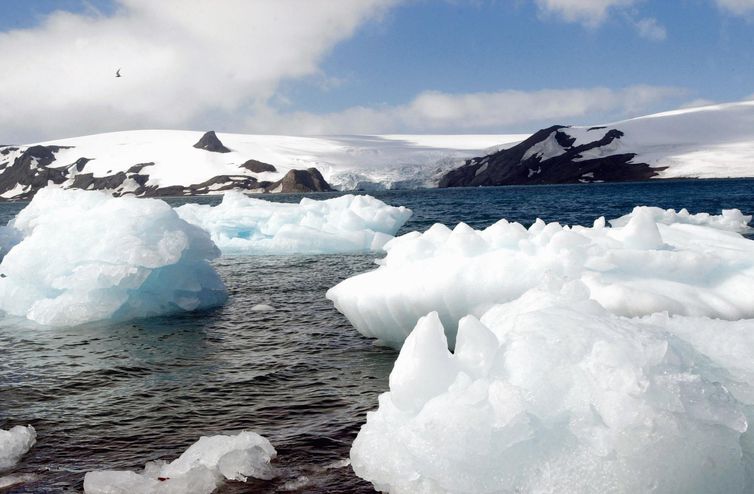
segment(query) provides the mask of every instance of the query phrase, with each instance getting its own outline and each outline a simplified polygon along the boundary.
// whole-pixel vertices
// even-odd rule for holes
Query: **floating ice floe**
[[[671,209],[664,210],[660,208],[652,207],[644,207],[642,208],[635,208],[632,213],[613,220],[608,221],[612,227],[625,227],[638,211],[637,209],[645,210],[645,214],[651,215],[654,221],[666,225],[671,225],[675,223],[696,225],[703,226],[740,233],[750,233],[754,230],[749,224],[753,216],[743,214],[739,209],[732,209],[722,210],[721,215],[712,215],[708,213],[701,213],[691,214],[688,210],[684,208],[679,211]]]
[[[405,342],[390,377],[390,391],[380,396],[378,410],[369,414],[351,449],[353,471],[386,493],[492,493],[509,492],[581,494],[654,492],[659,493],[742,493],[754,491],[754,438],[747,425],[754,417],[754,320],[730,321],[662,314],[640,318],[617,317],[589,298],[589,290],[581,280],[529,291],[515,301],[491,307],[480,319],[470,315],[460,320],[454,354],[450,354],[440,317],[434,312],[421,319]]]
[[[25,454],[29,451],[36,441],[36,430],[30,425],[28,426],[15,426],[8,430],[0,429],[0,471],[7,470],[16,464],[21,458]]]
[[[188,204],[176,209],[181,218],[208,231],[224,254],[319,254],[364,252],[380,250],[383,246],[412,215],[408,208],[390,206],[373,197],[348,195],[322,201],[305,198],[298,203],[283,203],[266,201],[249,197],[239,192],[228,192],[224,196],[221,204],[213,207],[208,205]]]
[[[148,462],[142,474],[129,471],[98,471],[86,473],[84,480],[84,490],[86,494],[210,494],[225,480],[246,481],[249,477],[261,479],[271,479],[275,473],[269,462],[276,457],[276,451],[267,439],[253,432],[245,431],[235,435],[204,436],[191,446],[177,459],[169,463],[162,461]]]
[[[46,188],[6,226],[5,238],[13,239],[12,246],[0,263],[0,310],[14,316],[24,317],[44,325],[73,325],[108,319],[121,320],[203,309],[223,304],[228,296],[220,277],[208,262],[220,253],[206,232],[182,220],[167,203],[155,199],[113,198],[108,193]]]
[[[748,231],[751,218],[736,210],[723,211],[722,216],[697,215],[638,206],[632,213],[619,219],[610,228],[602,217],[590,228],[537,221],[529,228],[502,220],[483,230],[475,230],[462,223],[452,230],[438,223],[423,233],[410,232],[385,244],[387,255],[376,270],[349,278],[328,291],[327,296],[362,334],[399,348],[420,317],[437,310],[452,348],[459,319],[469,314],[479,317],[494,305],[515,300],[529,290],[551,280],[580,280],[588,287],[591,298],[615,315],[638,316],[666,311],[670,314],[727,319],[754,318],[754,243],[738,233]]]

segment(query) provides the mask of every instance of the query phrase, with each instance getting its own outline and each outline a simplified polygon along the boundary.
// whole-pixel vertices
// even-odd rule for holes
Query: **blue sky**
[[[10,106],[28,117],[20,125],[0,124],[0,132],[14,138],[32,138],[140,127],[220,128],[224,130],[288,133],[426,132],[526,132],[551,123],[597,123],[685,105],[748,99],[754,91],[754,0],[446,0],[357,0],[346,3],[326,0],[219,1],[211,11],[201,9],[201,1],[93,0],[0,0],[0,51],[0,62],[16,67],[15,79],[0,87]],[[30,108],[39,100],[42,111],[56,111],[66,124],[43,122]],[[109,77],[114,66],[122,67],[125,76],[118,87]],[[227,25],[235,19],[250,21],[239,23],[237,31]],[[193,57],[197,46],[211,54]],[[49,85],[39,83],[41,77],[52,77]]]

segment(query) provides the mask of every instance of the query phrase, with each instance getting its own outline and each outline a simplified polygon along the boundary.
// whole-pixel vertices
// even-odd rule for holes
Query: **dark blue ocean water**
[[[270,481],[226,484],[219,492],[280,492],[292,486],[289,482],[306,477],[299,492],[371,492],[370,485],[356,478],[348,468],[330,468],[333,462],[347,458],[350,445],[368,410],[376,408],[378,394],[387,389],[387,378],[396,354],[360,336],[324,297],[326,290],[348,276],[374,268],[372,255],[224,257],[214,262],[232,295],[224,307],[205,313],[120,324],[95,324],[74,328],[42,329],[0,319],[0,428],[30,423],[38,430],[38,443],[14,471],[37,474],[37,480],[11,492],[81,492],[84,472],[97,469],[140,469],[148,460],[175,458],[200,436],[249,429],[267,436],[278,450],[278,477]],[[389,203],[410,207],[415,214],[401,231],[422,230],[437,221],[452,225],[462,220],[479,229],[503,217],[529,225],[537,216],[547,221],[589,225],[597,216],[618,217],[640,204],[718,213],[721,208],[737,207],[747,214],[754,214],[754,180],[727,180],[514,187],[383,192],[371,194]],[[24,205],[0,202],[0,224],[13,217]],[[189,202],[217,203],[218,197],[168,199],[174,205]],[[251,306],[267,302],[278,309],[273,312],[252,312]],[[275,201],[299,201],[300,195],[265,196]],[[332,194],[316,194],[314,198],[326,198]]]

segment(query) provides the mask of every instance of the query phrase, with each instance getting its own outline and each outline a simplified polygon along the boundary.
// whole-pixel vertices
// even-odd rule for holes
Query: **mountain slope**
[[[306,137],[230,134],[204,135],[200,131],[142,130],[110,133],[59,140],[24,146],[0,146],[0,199],[27,198],[50,181],[75,188],[112,190],[116,194],[132,193],[138,195],[176,195],[211,193],[232,188],[262,192],[302,191],[301,184],[330,184],[342,189],[432,186],[432,176],[458,165],[467,158],[524,138],[520,135],[460,136],[357,136]],[[310,168],[315,168],[323,176],[317,176]]]
[[[439,181],[440,187],[521,184],[563,183],[640,180],[660,178],[711,178],[754,177],[754,100],[667,112],[596,127],[577,127],[555,126],[540,130],[516,146],[488,155],[468,160],[464,165],[445,174]]]

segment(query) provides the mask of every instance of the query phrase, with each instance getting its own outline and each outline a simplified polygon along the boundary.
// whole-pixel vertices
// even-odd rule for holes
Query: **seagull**
[[[122,77],[120,73],[120,69],[121,71],[120,67],[118,70],[117,68],[116,74],[116,78],[118,78]]]

